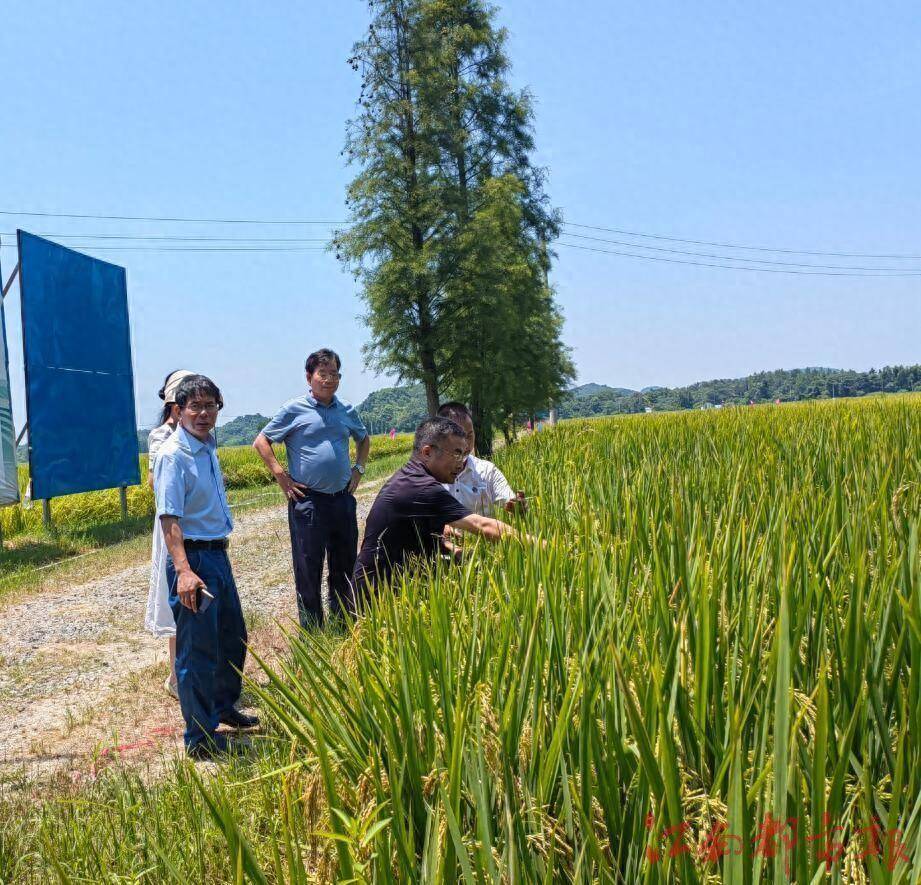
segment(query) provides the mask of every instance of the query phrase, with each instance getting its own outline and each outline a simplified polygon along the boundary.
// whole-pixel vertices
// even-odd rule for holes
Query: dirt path
[[[162,688],[168,669],[167,642],[153,637],[143,629],[150,563],[146,561],[71,587],[36,594],[0,607],[0,780],[19,777],[34,778],[65,771],[78,780],[117,760],[144,761],[181,748],[182,722],[178,704]],[[282,506],[238,514],[232,540],[231,559],[254,651],[270,659],[285,649],[282,625],[297,617],[286,512]],[[369,485],[358,499],[359,521],[362,525],[375,493]]]

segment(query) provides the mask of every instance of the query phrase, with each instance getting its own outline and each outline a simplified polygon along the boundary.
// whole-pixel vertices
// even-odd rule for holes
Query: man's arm
[[[465,532],[478,535],[492,542],[496,542],[506,537],[518,538],[525,541],[534,542],[531,537],[518,531],[511,526],[498,520],[476,514],[471,514],[448,524],[452,530]]]
[[[198,589],[205,586],[204,582],[192,571],[185,552],[183,535],[179,520],[176,516],[162,515],[159,520],[167,549],[172,559],[177,576],[177,591],[181,604],[197,613]]]
[[[356,463],[364,469],[369,456],[371,443],[370,434],[366,434],[364,438],[356,444]],[[362,478],[362,474],[357,470],[353,469],[351,475],[348,488],[349,494],[354,493]]]
[[[254,448],[260,456],[283,492],[286,498],[290,500],[295,500],[304,498],[307,487],[293,480],[276,458],[271,442],[261,431],[252,444]]]

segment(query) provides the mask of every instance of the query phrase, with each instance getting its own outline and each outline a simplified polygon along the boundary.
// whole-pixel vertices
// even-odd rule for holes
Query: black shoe
[[[229,740],[219,735],[215,735],[215,739],[200,742],[186,750],[187,756],[195,761],[219,761],[230,757],[246,755],[251,745],[245,740]]]
[[[250,716],[239,711],[234,708],[232,708],[219,716],[220,723],[236,729],[251,729],[260,726],[260,720],[255,716]]]

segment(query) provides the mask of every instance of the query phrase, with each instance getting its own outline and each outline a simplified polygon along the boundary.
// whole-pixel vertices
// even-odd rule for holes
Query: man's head
[[[337,390],[341,379],[341,362],[338,354],[326,347],[309,354],[305,364],[306,376],[312,395],[320,402],[327,404],[331,401]]]
[[[435,479],[443,483],[453,482],[463,469],[467,453],[464,432],[458,424],[448,418],[436,417],[424,420],[416,429],[413,450],[413,457],[422,463]]]
[[[205,441],[215,426],[219,411],[224,405],[219,388],[208,377],[198,374],[185,377],[180,383],[175,394],[176,403],[180,410],[180,421],[185,430],[200,440]]]
[[[463,431],[468,455],[473,454],[475,450],[475,436],[471,413],[466,405],[457,401],[450,401],[441,405],[437,412],[438,416],[454,421]]]

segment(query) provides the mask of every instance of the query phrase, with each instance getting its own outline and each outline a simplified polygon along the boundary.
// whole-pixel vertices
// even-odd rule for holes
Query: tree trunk
[[[429,417],[435,417],[440,404],[437,377],[433,367],[430,372],[423,366],[424,382],[423,380],[426,397],[426,406]],[[423,365],[426,361],[427,360],[423,359]]]
[[[471,414],[476,440],[477,454],[487,457],[491,456],[493,451],[494,433],[492,418],[484,404],[484,399],[480,391],[476,389],[472,392],[470,406]]]

